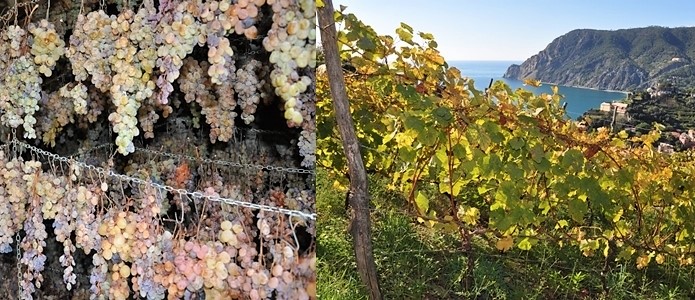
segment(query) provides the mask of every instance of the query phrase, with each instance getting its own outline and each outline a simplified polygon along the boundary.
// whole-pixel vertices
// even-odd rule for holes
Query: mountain
[[[623,90],[645,89],[662,81],[670,82],[677,86],[695,86],[695,27],[670,28],[653,26],[652,27],[614,30],[604,30],[582,29],[574,30],[553,40],[546,48],[519,65],[510,66],[503,77],[517,79],[533,78],[546,82],[569,86],[577,86],[602,89]]]

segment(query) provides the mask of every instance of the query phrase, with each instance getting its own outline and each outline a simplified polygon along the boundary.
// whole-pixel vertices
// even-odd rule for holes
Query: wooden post
[[[371,236],[371,226],[366,173],[354,127],[350,111],[341,64],[338,47],[334,16],[334,8],[331,0],[324,0],[325,6],[318,8],[318,18],[326,64],[326,68],[336,119],[349,169],[350,186],[349,195],[349,202],[353,212],[351,217],[350,232],[353,238],[353,244],[358,271],[362,281],[369,291],[370,300],[382,300],[373,252]]]

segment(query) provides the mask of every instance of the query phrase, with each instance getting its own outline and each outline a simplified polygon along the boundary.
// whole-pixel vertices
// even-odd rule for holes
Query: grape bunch
[[[37,67],[29,57],[25,56],[21,56],[11,62],[8,68],[4,70],[5,74],[0,80],[0,108],[2,112],[0,119],[3,125],[16,128],[22,125],[24,132],[23,137],[31,139],[36,138],[36,132],[34,126],[37,121],[33,114],[39,110],[39,102],[41,99],[41,86],[42,80],[38,73]]]
[[[111,26],[113,20],[102,10],[89,12],[87,15],[79,15],[76,22],[71,36],[69,42],[69,46],[65,54],[70,61],[76,81],[84,81],[91,75],[91,81],[97,88],[103,92],[109,92],[112,80],[110,59],[115,53],[115,45],[116,37],[113,35]]]
[[[158,46],[157,51],[157,59],[156,64],[159,68],[160,74],[156,80],[156,85],[160,89],[157,95],[158,103],[167,104],[169,100],[169,96],[173,90],[173,83],[180,75],[179,70],[183,65],[183,61],[186,56],[192,52],[195,45],[204,45],[206,37],[205,27],[195,20],[194,15],[189,11],[188,2],[186,1],[180,3],[173,9],[169,6],[173,3],[160,2],[160,15],[162,15],[156,31],[155,40]]]
[[[247,125],[254,121],[254,114],[261,98],[261,94],[259,91],[265,82],[261,81],[258,77],[261,67],[260,61],[253,59],[246,62],[243,66],[236,71],[236,76],[237,80],[234,86],[234,88],[238,96],[238,105],[242,108],[241,118]]]
[[[67,84],[59,89],[59,95],[64,98],[72,100],[73,108],[75,113],[82,115],[86,115],[88,112],[87,108],[88,104],[88,98],[87,87],[81,82],[79,82],[71,87],[69,86],[73,84]]]
[[[48,235],[45,228],[41,202],[42,200],[41,196],[36,193],[37,187],[45,184],[40,179],[42,174],[41,163],[37,161],[25,161],[22,166],[22,178],[25,182],[28,191],[29,211],[23,227],[25,234],[20,244],[22,251],[22,257],[20,262],[24,267],[24,272],[20,283],[22,287],[21,297],[24,299],[32,299],[32,293],[36,291],[36,288],[40,288],[43,281],[43,275],[40,273],[43,271],[46,257],[43,251],[46,244],[45,240]]]
[[[64,54],[65,43],[57,33],[53,24],[48,22],[48,20],[44,19],[37,24],[32,23],[28,26],[28,30],[31,34],[31,53],[33,56],[34,62],[38,67],[38,71],[47,77],[50,77],[58,59]]]
[[[302,106],[306,104],[300,102],[298,96],[306,91],[312,80],[307,76],[300,76],[298,69],[309,67],[314,69],[316,65],[315,32],[315,1],[309,0],[300,0],[296,1],[286,0],[269,0],[268,2],[272,7],[274,13],[272,27],[263,41],[263,45],[267,51],[271,53],[269,60],[275,66],[270,75],[272,84],[275,88],[275,93],[283,99],[284,103],[285,116],[289,126],[298,126],[309,117],[301,113]]]

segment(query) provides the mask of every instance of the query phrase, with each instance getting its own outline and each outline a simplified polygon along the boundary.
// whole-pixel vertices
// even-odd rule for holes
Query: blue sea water
[[[495,80],[502,80],[514,90],[520,87],[531,91],[536,94],[547,93],[552,93],[550,84],[544,84],[537,88],[529,86],[524,86],[522,82],[517,80],[501,78],[511,64],[520,64],[520,61],[449,61],[450,66],[457,67],[461,72],[464,77],[469,77],[474,79],[476,88],[480,90],[484,90],[490,82],[491,78]],[[625,99],[627,94],[620,92],[595,90],[591,89],[562,86],[559,86],[559,93],[565,97],[560,102],[567,102],[567,114],[570,118],[575,119],[582,114],[592,108],[598,109],[601,103]]]

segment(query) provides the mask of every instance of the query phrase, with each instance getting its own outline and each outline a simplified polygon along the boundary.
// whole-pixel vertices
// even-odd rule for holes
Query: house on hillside
[[[647,91],[650,95],[652,98],[657,97],[665,96],[669,96],[677,93],[678,90],[670,84],[660,84],[655,87],[651,87],[647,89]]]
[[[600,111],[603,111],[610,112],[614,110],[619,114],[625,114],[627,111],[628,104],[624,103],[614,102],[608,103],[610,102],[602,102],[600,106]]]
[[[690,129],[686,134],[685,132],[680,134],[678,138],[678,139],[683,146],[687,148],[690,148],[695,146],[695,130]]]
[[[661,153],[671,154],[674,153],[674,149],[673,145],[666,143],[660,143],[658,146],[657,151]]]
[[[617,113],[621,114],[625,114],[627,111],[628,104],[624,103],[621,103],[615,102],[611,104],[616,109]]]

